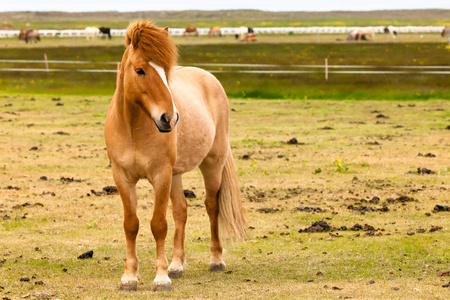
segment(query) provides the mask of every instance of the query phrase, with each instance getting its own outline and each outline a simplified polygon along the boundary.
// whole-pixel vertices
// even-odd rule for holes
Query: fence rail
[[[360,29],[362,27],[326,26],[311,26],[309,27],[257,27],[253,28],[256,34],[287,34],[291,33],[296,34],[329,34],[338,33],[343,34],[348,33],[356,29]],[[41,36],[54,37],[85,37],[85,29],[69,29],[61,30],[41,29],[39,32]],[[439,33],[443,31],[444,26],[399,26],[395,28],[398,33]],[[0,38],[10,38],[19,36],[20,30],[0,30]],[[238,33],[239,27],[222,27],[221,31],[223,35],[233,35]],[[184,28],[169,28],[170,34],[174,36],[181,36],[184,32]],[[111,29],[111,36],[125,36],[126,29]],[[376,33],[383,33],[385,26],[370,26],[364,28],[370,28]],[[209,32],[209,28],[198,28],[199,35],[207,35]]]
[[[440,66],[424,66],[420,65],[416,66],[388,66],[366,65],[330,65],[327,63],[323,65],[291,65],[269,64],[246,64],[224,63],[195,63],[191,66],[206,67],[208,72],[215,73],[237,73],[260,74],[297,74],[320,73],[331,74],[419,74],[442,75],[450,75],[450,65]],[[82,61],[60,60],[22,60],[0,59],[0,64],[9,64],[13,63],[18,64],[41,64],[46,66],[46,68],[24,68],[8,67],[0,68],[0,72],[72,72],[105,73],[116,73],[118,69],[96,69],[70,68],[49,68],[48,64],[58,65],[62,64],[91,65],[112,65],[116,66],[120,62],[108,61]]]

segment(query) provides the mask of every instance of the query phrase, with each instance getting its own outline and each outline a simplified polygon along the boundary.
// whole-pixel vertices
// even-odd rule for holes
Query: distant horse
[[[100,27],[99,30],[99,32],[102,36],[103,38],[106,34],[110,40],[111,38],[111,29],[108,27]]]
[[[358,40],[368,40],[366,36],[370,36],[372,40],[374,37],[374,31],[371,29],[367,28],[363,28],[361,29],[357,29],[352,31],[347,37],[347,41]]]
[[[447,35],[448,35],[447,47],[448,46],[450,46],[450,26],[445,26],[442,32],[441,31],[441,36],[444,37]]]
[[[184,36],[189,35],[193,35],[198,36],[199,34],[197,30],[197,27],[186,27],[184,32],[183,35]]]
[[[84,32],[86,37],[86,40],[93,39],[95,39],[99,34],[99,29],[95,27],[86,27]]]
[[[253,28],[249,27],[240,26],[238,30],[236,34],[235,33],[235,38],[240,40],[243,41],[248,34],[254,34],[254,32]]]
[[[34,41],[36,44],[39,40],[40,42],[40,35],[38,31],[39,30],[27,30],[25,37],[25,41],[26,43]]]
[[[220,37],[222,36],[221,29],[222,28],[215,26],[217,27],[211,27],[209,32],[208,35],[210,37],[214,36],[218,36]]]
[[[250,33],[246,35],[245,38],[240,40],[242,42],[256,42],[257,40],[256,35],[254,33]]]
[[[208,72],[194,67],[177,67],[177,49],[167,29],[158,28],[149,22],[140,20],[129,25],[126,32],[126,49],[123,55],[117,86],[106,117],[104,134],[114,180],[122,200],[124,211],[124,227],[126,239],[126,254],[125,271],[121,281],[120,290],[136,290],[138,265],[136,246],[136,238],[139,228],[139,221],[136,213],[137,205],[136,183],[144,177],[152,184],[155,196],[151,229],[156,242],[156,264],[155,291],[171,290],[171,279],[182,275],[185,258],[184,244],[187,215],[187,203],[183,193],[182,174],[199,166],[203,176],[206,194],[205,205],[210,221],[211,235],[211,250],[210,271],[222,271],[226,268],[222,256],[222,246],[219,236],[219,225],[221,233],[244,237],[246,229],[239,187],[229,140],[229,106],[226,94],[218,80]],[[166,214],[169,198],[171,199],[175,230],[172,260],[169,267],[165,253],[165,240],[167,232]]]
[[[19,37],[19,40],[25,40],[28,29],[20,29],[19,35],[18,39]]]
[[[393,39],[395,39],[397,35],[397,29],[395,27],[391,26],[387,26],[384,28],[384,32],[385,34],[389,34],[391,35]]]

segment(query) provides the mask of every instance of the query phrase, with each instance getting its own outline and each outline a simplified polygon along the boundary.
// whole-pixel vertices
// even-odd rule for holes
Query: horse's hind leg
[[[184,240],[185,242],[185,228],[187,217],[187,203],[183,191],[182,183],[181,174],[172,177],[171,195],[170,193],[172,205],[172,211],[175,224],[174,245],[171,264],[168,269],[170,279],[171,278],[176,278],[181,277],[183,270],[183,265],[185,261]]]
[[[225,155],[210,155],[205,158],[200,167],[204,179],[206,195],[205,204],[210,221],[211,231],[211,243],[210,247],[211,251],[210,268],[211,271],[221,271],[225,270],[225,264],[222,257],[222,245],[219,236],[218,217],[219,211],[218,198],[218,194],[221,184],[222,178],[223,162],[225,158]]]
[[[114,180],[120,194],[122,200],[124,211],[124,229],[126,237],[126,254],[125,271],[121,281],[120,289],[133,291],[137,290],[137,282],[138,262],[136,250],[136,239],[139,229],[139,220],[136,213],[137,199],[135,187],[136,182],[129,182],[125,180],[113,165],[112,169]]]

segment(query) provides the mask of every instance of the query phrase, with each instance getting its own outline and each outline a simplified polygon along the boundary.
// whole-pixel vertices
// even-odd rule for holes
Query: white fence
[[[362,27],[346,27],[324,26],[312,26],[310,27],[257,27],[253,28],[256,34],[288,34],[292,32],[294,34],[329,34],[338,33],[345,34]],[[85,31],[82,29],[52,30],[43,29],[39,30],[40,36],[57,37],[85,37]],[[439,33],[443,31],[444,26],[398,26],[396,29],[398,33]],[[19,36],[20,30],[0,30],[0,38],[10,38]],[[238,27],[222,27],[221,31],[223,35],[233,35],[237,33],[239,29]],[[184,32],[184,28],[169,28],[170,34],[174,36],[181,36]],[[126,29],[111,29],[111,36],[125,36]],[[368,28],[373,29],[375,33],[384,33],[384,26],[367,27]],[[209,28],[198,28],[199,35],[207,35],[209,32]]]
[[[327,60],[324,65],[289,65],[267,64],[252,64],[200,63],[191,65],[201,67],[212,73],[237,73],[260,74],[295,74],[324,73],[327,79],[329,74],[404,74],[450,75],[450,65],[440,66],[386,66],[364,65],[328,65]],[[109,69],[100,69],[64,68],[48,68],[49,64],[55,65],[74,64],[81,65],[85,64],[102,65],[117,65],[119,62],[107,61],[102,62],[90,61],[49,60],[20,60],[0,59],[0,64],[19,63],[45,65],[46,68],[39,67],[35,68],[20,68],[12,67],[0,68],[0,72],[76,72],[99,73],[116,73],[117,69],[113,68]],[[223,71],[223,67],[228,69]]]

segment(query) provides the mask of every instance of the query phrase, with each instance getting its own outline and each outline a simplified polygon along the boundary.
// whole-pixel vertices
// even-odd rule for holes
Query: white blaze
[[[174,117],[176,117],[177,113],[178,113],[175,105],[173,101],[173,97],[167,81],[167,78],[164,69],[160,66],[156,64],[153,62],[149,62],[149,65],[153,67],[156,71],[160,77],[167,88],[171,96],[173,107],[174,113]]]

